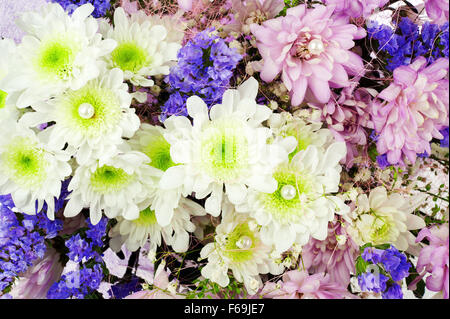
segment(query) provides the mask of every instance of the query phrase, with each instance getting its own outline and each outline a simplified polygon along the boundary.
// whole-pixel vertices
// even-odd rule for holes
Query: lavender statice
[[[78,8],[78,7],[87,3],[89,3],[93,5],[95,9],[92,14],[95,18],[99,18],[105,16],[107,12],[110,8],[111,7],[110,0],[52,0],[52,2],[58,3],[70,14],[72,14],[74,10]]]
[[[423,25],[421,29],[408,18],[402,18],[395,30],[387,25],[379,24],[376,22],[370,22],[367,30],[369,39],[378,41],[378,49],[387,54],[387,70],[392,71],[396,68],[403,65],[409,65],[416,58],[423,55],[427,60],[428,64],[431,64],[441,57],[449,58],[449,24],[448,22],[440,26],[428,22]]]
[[[210,107],[214,104],[220,103],[223,93],[227,89],[234,70],[242,57],[235,49],[229,48],[224,40],[212,33],[212,28],[199,33],[180,50],[178,54],[178,64],[171,69],[170,74],[166,77],[165,82],[169,84],[171,94],[167,102],[163,105],[162,109],[161,120],[163,121],[168,117],[172,115],[187,115],[185,103],[188,97],[192,95],[200,96],[207,104]]]
[[[41,229],[37,228],[35,224],[29,219],[25,218],[19,213],[17,214],[13,211],[14,205],[10,196],[0,196],[0,292],[5,291],[21,273],[25,272],[33,263],[35,260],[43,257],[46,251],[45,238],[40,233]]]
[[[440,132],[444,137],[440,142],[440,146],[443,147],[449,147],[449,127],[446,127],[446,128],[440,131]]]
[[[91,268],[83,266],[78,270],[71,271],[63,275],[60,280],[52,285],[47,294],[47,299],[83,299],[87,296],[93,294],[100,286],[101,281],[103,280],[103,268],[98,264],[96,264]]]

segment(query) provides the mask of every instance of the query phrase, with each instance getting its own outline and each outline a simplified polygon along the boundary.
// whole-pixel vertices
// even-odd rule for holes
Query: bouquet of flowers
[[[100,299],[209,298],[449,298],[449,172],[449,0],[402,1],[398,0],[183,0],[0,0],[0,298]]]

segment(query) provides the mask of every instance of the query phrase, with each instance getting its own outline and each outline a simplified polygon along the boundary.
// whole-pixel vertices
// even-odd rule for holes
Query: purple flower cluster
[[[449,127],[447,127],[440,131],[444,138],[442,140],[441,138],[440,145],[442,147],[449,147]]]
[[[210,33],[214,30],[210,29],[199,33],[181,49],[178,54],[178,64],[172,68],[170,73],[165,80],[170,86],[171,94],[167,102],[163,105],[161,119],[163,121],[168,117],[172,115],[187,115],[185,103],[188,97],[192,95],[199,95],[210,107],[215,103],[220,103],[223,93],[227,89],[234,70],[242,57],[235,49],[229,48],[225,41],[219,37]]]
[[[55,2],[60,4],[65,10],[71,14],[78,7],[87,3],[91,3],[95,8],[95,9],[92,14],[95,18],[99,18],[105,16],[106,12],[111,8],[110,0],[52,0],[52,2]]]
[[[401,286],[397,283],[409,275],[409,270],[411,265],[407,260],[406,256],[398,251],[393,245],[389,248],[384,250],[371,247],[367,247],[361,255],[362,259],[379,267],[380,271],[378,274],[368,271],[358,276],[358,283],[363,291],[373,291],[377,293],[381,292],[384,299],[401,299],[403,296]]]
[[[37,221],[27,217],[23,218],[21,214],[17,214],[13,212],[14,204],[10,196],[0,196],[0,292],[10,286],[14,279],[27,270],[32,265],[35,260],[44,256],[46,249],[45,240],[44,236],[39,233],[43,231],[39,226],[41,225]]]
[[[372,40],[377,40],[379,49],[388,54],[386,67],[390,72],[402,65],[409,65],[416,57],[423,56],[427,58],[428,64],[431,64],[441,57],[449,57],[449,24],[448,22],[440,26],[435,24],[425,23],[420,31],[417,25],[407,18],[403,18],[399,23],[395,31],[388,25],[381,25],[376,22],[371,22],[368,27],[368,37]]]
[[[103,217],[98,224],[92,225],[89,219],[87,220],[88,228],[85,232],[86,238],[79,233],[72,236],[64,243],[69,251],[66,256],[72,261],[79,263],[79,270],[72,271],[62,276],[60,280],[52,285],[47,294],[47,298],[51,299],[84,298],[96,291],[99,287],[104,275],[103,269],[104,263],[99,252],[103,246],[103,242],[102,238],[106,235],[107,218]]]
[[[78,270],[69,272],[63,275],[62,276],[59,282],[53,284],[47,294],[47,299],[66,299],[70,298],[75,299],[83,299],[94,291],[98,289],[103,278],[103,270],[100,264],[95,264],[92,268],[82,267]]]

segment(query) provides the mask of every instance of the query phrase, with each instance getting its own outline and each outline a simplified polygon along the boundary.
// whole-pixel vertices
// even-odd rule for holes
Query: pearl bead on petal
[[[314,39],[310,41],[308,45],[308,49],[309,53],[314,55],[318,55],[324,51],[324,45],[322,41],[318,39]]]
[[[95,112],[95,110],[93,106],[91,104],[87,103],[84,103],[80,105],[78,109],[79,116],[85,119],[88,119],[93,117]]]
[[[296,188],[292,185],[284,185],[281,189],[281,195],[284,199],[289,200],[293,199],[296,197],[297,193]]]
[[[241,249],[250,249],[252,245],[252,239],[250,237],[246,236],[241,236],[237,242],[236,241],[236,246],[240,248]]]

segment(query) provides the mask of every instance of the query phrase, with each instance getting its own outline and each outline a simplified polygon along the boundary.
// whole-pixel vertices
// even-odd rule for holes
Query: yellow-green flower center
[[[119,191],[123,189],[128,186],[131,181],[133,180],[133,176],[126,173],[123,169],[111,166],[105,165],[96,170],[91,176],[90,180],[92,188],[96,192],[101,194],[114,193]]]
[[[211,125],[205,132],[202,140],[201,155],[203,167],[209,176],[220,182],[231,182],[241,177],[243,173],[248,169],[248,142],[239,125],[224,121]]]
[[[297,141],[297,146],[295,150],[289,154],[289,160],[291,160],[294,156],[296,154],[301,151],[306,149],[311,143],[311,139],[309,134],[308,134],[302,130],[294,127],[289,129],[285,132],[284,136],[293,136]]]
[[[149,65],[151,60],[147,53],[144,49],[133,42],[126,42],[118,45],[112,53],[112,61],[115,67],[117,67],[125,71],[130,71],[134,73],[138,72],[142,68]]]
[[[223,250],[224,255],[230,259],[234,262],[238,263],[248,261],[253,258],[253,249],[257,246],[259,242],[250,229],[247,223],[243,223],[236,226],[234,230],[227,236],[226,243]],[[245,248],[242,244],[243,239],[247,240],[249,245]]]
[[[275,220],[284,223],[292,222],[298,219],[301,215],[305,205],[305,200],[310,192],[311,188],[310,180],[306,174],[299,172],[297,172],[285,167],[281,167],[274,173],[273,177],[278,181],[278,189],[273,193],[259,193],[259,199],[264,207],[265,211],[270,213]],[[286,196],[286,189],[295,189],[295,195],[290,196]]]
[[[0,109],[4,108],[6,103],[6,99],[8,94],[5,92],[1,90],[0,91]]]
[[[150,226],[156,224],[157,222],[156,216],[154,211],[149,208],[147,208],[142,211],[141,211],[138,219],[133,220],[134,223],[140,226]]]
[[[71,76],[73,70],[72,67],[76,54],[79,50],[79,46],[75,42],[70,40],[67,36],[59,36],[42,42],[35,62],[38,72],[45,77],[55,77],[61,79],[66,79]]]
[[[373,244],[382,244],[390,241],[392,236],[392,230],[393,225],[392,223],[387,216],[378,216],[374,213],[375,217],[371,226],[371,231],[369,235],[370,238]]]
[[[162,135],[154,136],[150,139],[149,138],[147,145],[143,147],[142,152],[148,156],[151,160],[150,165],[163,171],[165,171],[169,168],[176,165],[171,159],[170,150],[170,145]]]
[[[38,147],[36,143],[30,139],[25,137],[17,137],[11,140],[10,144],[6,146],[2,155],[3,161],[3,167],[1,168],[6,175],[14,182],[21,187],[37,187],[42,186],[42,184],[45,180],[47,176],[47,168],[48,164],[44,157],[44,151]]]
[[[69,91],[63,95],[58,104],[56,110],[56,122],[83,134],[87,138],[101,137],[107,134],[117,126],[122,116],[122,113],[118,96],[112,90],[102,87],[98,84],[94,83],[90,83],[79,90],[75,91]],[[80,107],[82,104],[89,105],[93,108],[93,115],[87,118],[80,115]]]

